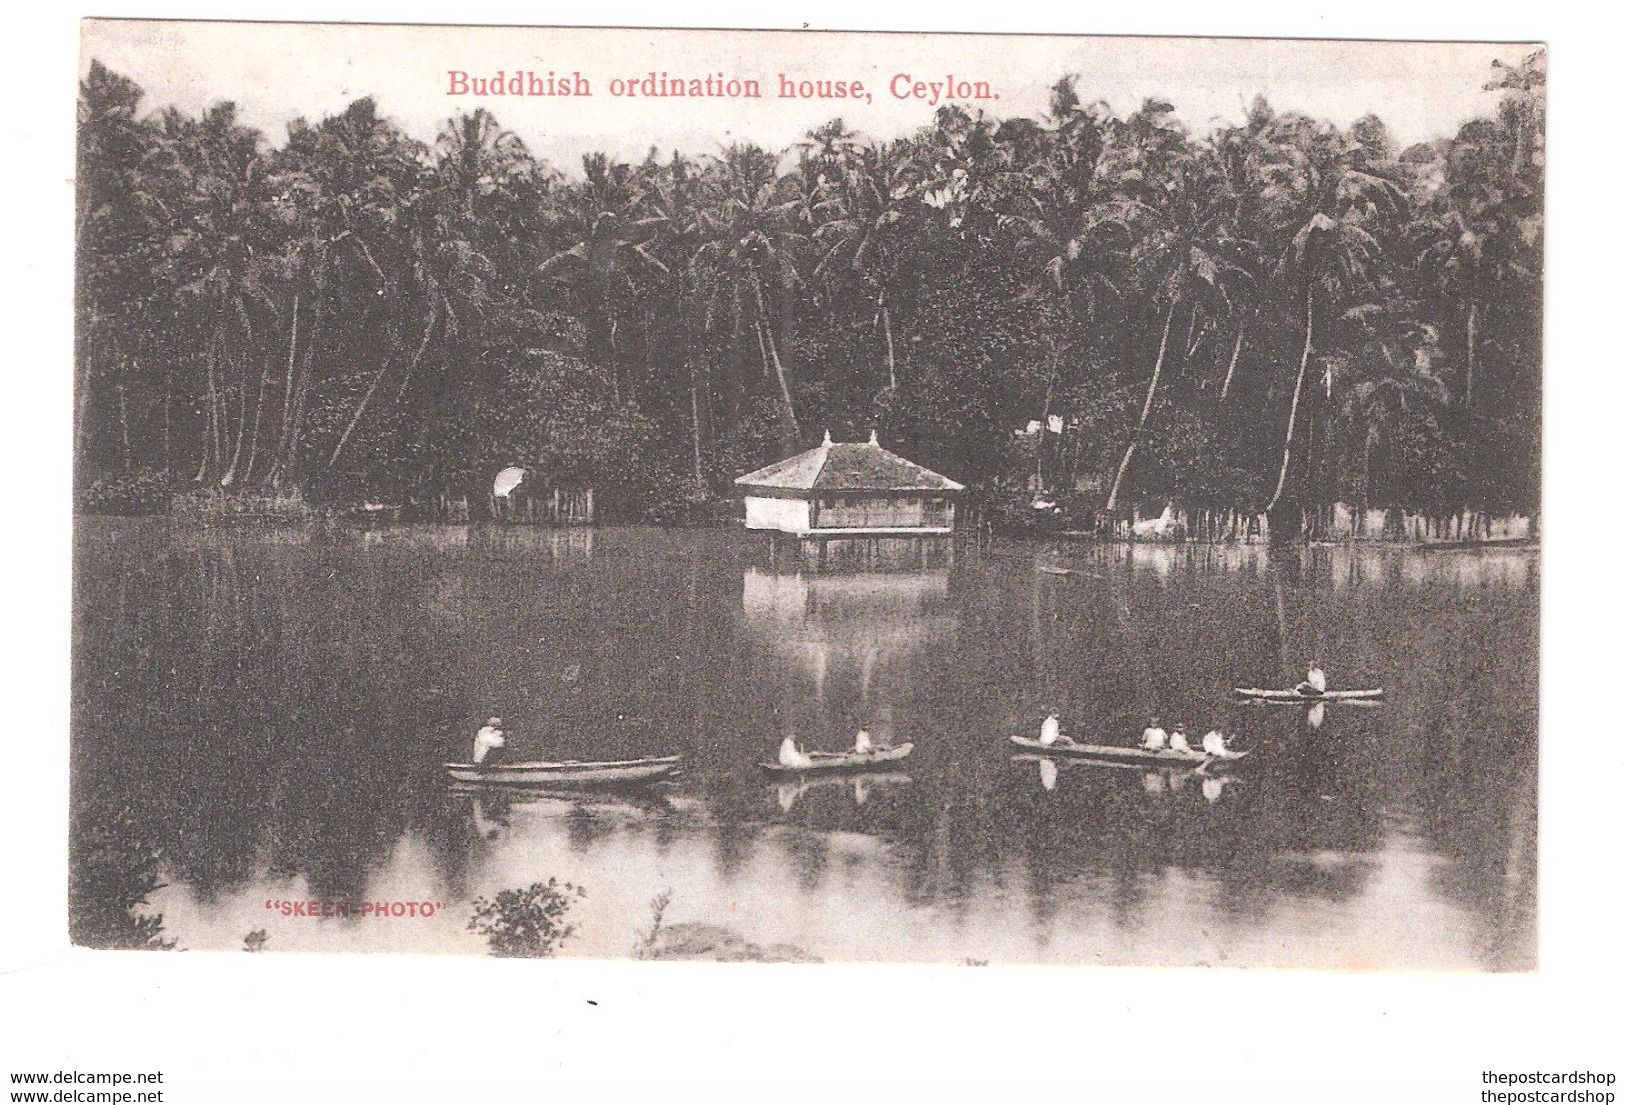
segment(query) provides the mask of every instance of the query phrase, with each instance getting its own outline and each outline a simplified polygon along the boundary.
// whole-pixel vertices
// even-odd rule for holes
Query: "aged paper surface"
[[[79,130],[73,939],[86,946],[715,959],[1522,969],[1533,967],[1545,55],[1539,46],[88,21],[84,26]]]
[[[652,1061],[611,1084],[746,1086],[811,1023],[852,1026],[956,1060],[908,1072],[872,1049],[842,1062],[841,1085],[1109,1086],[1142,1098],[1317,1084],[1326,1100],[1478,1094],[1487,1039],[1521,1062],[1599,1067],[1591,1018],[1565,996],[1581,860],[1563,748],[1536,759],[1537,658],[1546,523],[1571,493],[1540,488],[1545,52],[1539,45],[99,22],[82,24],[78,82],[108,76],[95,149],[107,203],[88,203],[84,129],[76,204],[74,658],[69,924],[79,984],[38,998],[36,1045],[56,1003],[78,994],[72,1061],[150,1053],[204,1003],[242,1030],[189,1068],[223,1088],[219,1056],[282,1053],[279,1065],[395,1096],[520,1084],[506,1059],[451,1074],[438,1053],[484,969],[524,983],[480,1021],[489,1044],[555,1065],[564,1085],[604,1085],[602,1059],[637,1038]],[[512,764],[680,758],[670,777],[586,787],[452,779],[493,716]],[[1150,1022],[1239,1033],[1233,1051],[1150,1078],[1141,1029]],[[1180,724],[1194,748],[1217,728],[1235,764],[1148,764],[1125,752]],[[760,766],[853,747],[859,733],[906,756],[829,774]],[[1332,690],[1384,690],[1379,706],[1237,698],[1304,682],[1315,660]],[[1083,1066],[1028,1055],[1034,1023],[1091,1025]],[[373,1003],[370,1020],[281,998],[270,974],[313,995],[331,978]],[[344,1060],[369,1032],[402,1053],[382,1075]],[[249,1060],[236,1100],[283,1099],[284,1082]],[[1324,1062],[1326,1033],[1367,1049],[1359,1070]],[[694,1036],[726,1037],[737,1062],[700,1065]],[[103,947],[169,944],[212,956],[111,955]],[[1501,1030],[1515,1005],[1541,1020],[1518,1044]],[[1050,712],[1075,746],[1035,747]],[[776,966],[648,963],[676,958],[795,961]],[[834,1082],[821,1068],[796,1075],[789,1097]],[[1170,972],[1065,970],[1096,965],[1214,967]],[[119,995],[145,994],[141,1022],[121,1021]],[[888,456],[945,481],[912,487]],[[1244,1041],[1269,1023],[1272,1060]]]

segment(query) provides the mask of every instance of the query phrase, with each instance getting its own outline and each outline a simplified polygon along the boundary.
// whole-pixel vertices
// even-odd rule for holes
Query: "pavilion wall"
[[[810,504],[806,499],[772,496],[748,495],[745,500],[746,514],[745,523],[748,529],[777,531],[796,534],[805,534],[812,528]]]

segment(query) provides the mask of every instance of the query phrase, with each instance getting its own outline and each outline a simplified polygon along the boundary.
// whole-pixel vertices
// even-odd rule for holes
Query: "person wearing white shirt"
[[[875,750],[869,733],[866,728],[860,727],[857,731],[851,752],[860,755],[870,754]]]
[[[1046,717],[1040,727],[1038,742],[1045,746],[1054,745],[1061,737],[1058,713],[1052,710]]]
[[[1171,751],[1186,753],[1190,753],[1194,751],[1189,745],[1184,725],[1175,725],[1169,740],[1169,747]]]
[[[488,719],[486,724],[478,730],[474,738],[472,761],[476,766],[491,766],[501,755],[495,751],[505,746],[505,736],[502,730],[502,719],[493,716]]]
[[[778,754],[778,760],[781,765],[789,768],[804,769],[812,766],[812,759],[799,749],[793,735],[788,735],[782,740]]]
[[[1148,751],[1162,751],[1168,746],[1168,733],[1161,727],[1160,718],[1152,717],[1147,727],[1143,732],[1140,747]]]
[[[1309,667],[1306,678],[1296,689],[1302,694],[1313,695],[1319,695],[1325,693],[1327,686],[1327,679],[1317,660],[1312,660]]]
[[[1226,747],[1224,735],[1219,728],[1215,727],[1204,736],[1202,744],[1204,753],[1217,758],[1228,758],[1236,755]]]

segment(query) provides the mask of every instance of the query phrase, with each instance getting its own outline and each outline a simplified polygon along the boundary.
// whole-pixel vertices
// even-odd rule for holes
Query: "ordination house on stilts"
[[[956,500],[965,486],[882,448],[873,433],[867,442],[834,442],[828,432],[819,446],[737,478],[734,482],[745,494],[745,525],[751,529],[781,532],[813,542],[822,562],[831,538],[843,542],[855,539],[906,539],[952,535]],[[877,542],[865,551],[872,553],[880,548]]]

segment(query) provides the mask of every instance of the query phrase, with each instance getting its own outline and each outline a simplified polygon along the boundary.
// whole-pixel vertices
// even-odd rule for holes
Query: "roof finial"
[[[833,444],[831,435],[828,429],[826,428],[823,439],[823,446],[829,446]]]
[[[869,445],[879,446],[878,437],[878,433],[876,429],[872,427],[869,437]]]

